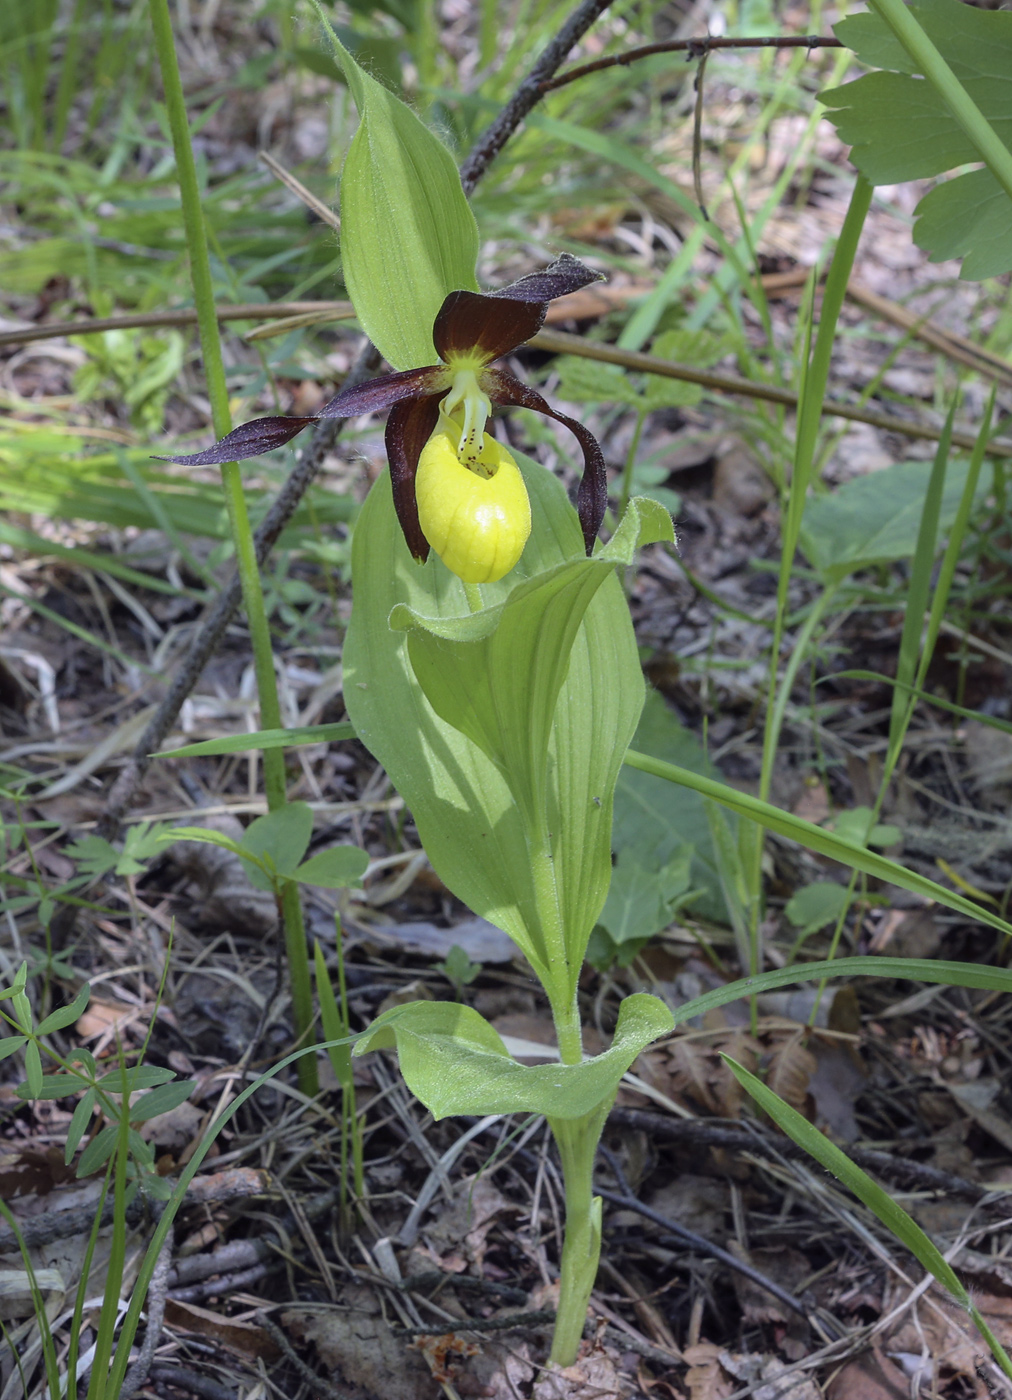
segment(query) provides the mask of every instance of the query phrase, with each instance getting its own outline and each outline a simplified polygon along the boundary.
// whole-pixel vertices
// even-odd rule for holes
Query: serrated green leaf
[[[874,13],[846,19],[836,26],[837,35],[868,65],[895,71],[874,73],[820,95],[842,139],[852,145],[852,160],[874,185],[934,176],[982,159],[982,151],[935,86],[920,76],[920,70],[885,19]],[[909,7],[909,14],[939,51],[958,83],[997,137],[996,150],[1012,147],[1012,122],[1007,98],[1012,76],[1012,16],[1005,12],[987,12],[949,0],[923,0]],[[1008,194],[988,168],[945,182],[929,194],[915,210],[914,240],[936,259],[963,256],[963,277],[980,278],[1012,268],[1012,249],[1005,234],[1012,216]]]
[[[29,1039],[25,1048],[25,1073],[29,1096],[36,1099],[42,1096],[44,1083],[44,1079],[39,1048],[35,1041]]]
[[[183,1080],[164,1084],[148,1092],[139,1100],[131,1101],[129,1112],[131,1122],[141,1122],[170,1111],[186,1101],[196,1086],[197,1081]]]
[[[478,229],[450,152],[405,104],[362,69],[337,38],[318,7],[359,112],[360,122],[346,157],[340,185],[342,266],[346,286],[364,330],[395,370],[430,365],[436,358],[432,343],[432,323],[447,293],[459,289],[478,290],[475,273],[478,250]]]
[[[75,1109],[68,1127],[64,1155],[65,1165],[69,1165],[92,1118],[97,1100],[97,1091],[91,1087],[84,1094]]]
[[[101,1130],[84,1149],[76,1171],[76,1177],[81,1180],[102,1168],[116,1149],[119,1127],[115,1124],[110,1124]]]
[[[72,1003],[51,1013],[38,1025],[36,1033],[41,1036],[46,1035],[54,1031],[62,1029],[78,1020],[85,1010],[90,999],[90,986],[86,983],[80,990]]]
[[[296,868],[290,877],[297,883],[331,889],[359,886],[369,862],[368,852],[350,844],[330,848],[311,857]]]
[[[266,861],[279,876],[290,877],[302,860],[312,835],[313,817],[311,808],[305,802],[293,802],[254,820],[246,829],[238,851],[251,882],[257,888],[268,891],[273,890],[273,884],[255,861]]]
[[[604,1053],[579,1065],[523,1066],[509,1056],[498,1033],[471,1007],[445,1002],[416,1002],[395,1008],[379,1017],[357,1042],[352,1053],[359,1055],[374,1049],[396,1047],[402,1073],[409,1088],[437,1119],[454,1114],[540,1113],[553,1119],[570,1120],[584,1117],[612,1097],[623,1074],[647,1045],[674,1026],[671,1011],[656,997],[638,992],[622,1001],[612,1047]]]

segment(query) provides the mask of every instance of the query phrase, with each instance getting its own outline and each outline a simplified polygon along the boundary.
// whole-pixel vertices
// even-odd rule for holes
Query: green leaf
[[[599,918],[599,925],[606,929],[615,948],[619,965],[626,966],[647,940],[671,923],[673,902],[689,891],[693,846],[681,846],[671,861],[659,868],[646,865],[628,848],[619,853],[605,904]]]
[[[1005,934],[1012,935],[1012,926],[982,906],[899,864],[852,842],[842,840],[834,833],[724,784],[698,774],[629,750],[626,755],[626,763],[652,775],[688,787],[765,828],[839,862],[938,902],[963,914],[973,921],[985,923]]]
[[[639,532],[671,531],[670,517],[655,503],[638,504],[607,550],[587,561],[578,522],[561,485],[550,473],[518,455],[532,502],[533,531],[517,569],[498,584],[483,585],[484,612],[469,616],[464,587],[434,555],[423,568],[412,561],[394,514],[387,473],[375,483],[355,527],[352,570],[358,592],[344,652],[346,705],[357,734],[384,767],[412,813],[429,859],[443,882],[475,913],[502,928],[523,949],[544,984],[578,973],[583,949],[603,904],[610,875],[610,813],[616,774],[642,705],[643,681],[628,609],[613,563],[630,551]],[[520,807],[498,765],[508,757],[533,783],[545,783],[558,902],[571,940],[571,968],[553,969],[547,962],[535,901],[528,836]],[[518,620],[540,618],[556,629],[556,646],[572,644],[567,670]],[[566,621],[553,605],[562,590],[587,610],[575,643],[569,643]],[[429,702],[411,664],[406,637],[386,625],[395,607],[399,623],[412,623],[413,653],[440,712]],[[547,775],[534,772],[534,755],[544,751],[547,710],[555,704]],[[528,661],[545,654],[545,670],[532,676],[523,669]],[[510,716],[524,733],[504,733]],[[508,636],[518,650],[508,655],[502,641]],[[457,677],[451,682],[447,661],[452,655]],[[494,667],[494,689],[483,667]],[[520,590],[514,605],[506,609],[514,588]]]
[[[166,845],[178,840],[185,841],[194,841],[199,843],[216,845],[240,857],[247,852],[238,842],[222,833],[207,828],[197,827],[178,827],[161,835],[160,840]]]
[[[119,1128],[117,1124],[111,1124],[100,1130],[85,1149],[78,1164],[75,1176],[79,1179],[83,1179],[103,1167],[116,1149]]]
[[[7,1037],[0,1038],[0,1060],[7,1058],[18,1051],[27,1041],[27,1037],[23,1035],[16,1035]]]
[[[314,945],[314,958],[317,992],[323,1032],[328,1045],[327,1052],[337,1080],[346,1094],[354,1091],[350,1044],[332,1044],[348,1037],[348,1027],[346,1018],[338,1004],[321,945],[318,940]]]
[[[91,1120],[97,1100],[97,1091],[91,1087],[84,1094],[75,1109],[68,1127],[64,1155],[65,1165],[69,1165]]]
[[[83,1013],[87,1006],[90,999],[90,986],[86,983],[80,990],[72,1003],[67,1006],[54,1011],[41,1022],[36,1033],[41,1036],[49,1034],[53,1031],[62,1029],[74,1023]]]
[[[139,1100],[130,1104],[129,1114],[131,1123],[144,1121],[170,1111],[186,1101],[196,1086],[197,1081],[183,1080],[163,1084],[147,1093]]]
[[[478,229],[450,152],[407,106],[361,68],[336,37],[318,4],[318,9],[359,111],[360,122],[346,157],[340,185],[342,266],[345,282],[363,329],[395,370],[431,365],[436,358],[432,342],[432,323],[447,293],[459,289],[478,290],[475,273],[478,250]]]
[[[721,878],[709,828],[706,804],[697,793],[684,786],[657,783],[648,775],[625,764],[620,773],[616,789],[612,845],[618,857],[626,848],[647,867],[660,868],[676,858],[682,846],[692,846],[691,885],[701,892],[693,907],[694,912],[719,922],[726,922],[727,916]],[[634,749],[702,774],[709,774],[708,762],[694,734],[680,723],[676,715],[657,691],[648,690],[641,718],[632,742]]]
[[[820,95],[842,140],[851,145],[854,164],[874,184],[890,184],[937,175],[982,158],[979,150],[935,87],[925,79],[889,25],[877,15],[865,14],[843,20],[834,30],[867,66],[896,70],[873,73]],[[987,167],[938,185],[915,209],[914,240],[935,259],[963,256],[962,276],[973,279],[998,274],[1012,268],[1012,254],[1006,232],[1012,218],[1009,197]],[[952,0],[922,0],[908,11],[942,54],[952,72],[1006,147],[1012,145],[1012,121],[1009,114],[1008,87],[1012,69],[1012,14],[978,10]]]
[[[35,1099],[42,1097],[44,1085],[44,1079],[39,1048],[35,1040],[29,1040],[25,1048],[25,1071],[29,1097]]]
[[[264,730],[246,734],[233,735],[157,752],[152,757],[172,757],[211,756],[269,750],[313,744],[339,742],[355,738],[355,730],[351,723],[343,721],[335,723],[289,729]]]
[[[360,848],[352,845],[339,845],[314,855],[295,869],[290,877],[297,883],[332,889],[361,885],[362,878],[369,863],[368,853]]]
[[[140,1065],[125,1069],[121,1066],[115,1066],[102,1075],[97,1083],[113,1093],[131,1093],[165,1084],[175,1078],[175,1072],[166,1067]]]
[[[942,1254],[910,1217],[882,1188],[798,1112],[726,1053],[722,1058],[740,1083],[755,1101],[792,1140],[846,1185],[913,1254],[918,1260],[950,1293],[964,1308],[970,1304],[969,1295]]]
[[[671,1011],[656,997],[638,992],[622,1001],[613,1043],[608,1051],[579,1065],[522,1066],[510,1056],[497,1032],[471,1007],[449,1002],[413,1002],[381,1014],[356,1043],[353,1053],[359,1055],[375,1049],[396,1047],[402,1074],[409,1088],[437,1119],[455,1114],[539,1113],[554,1119],[581,1119],[615,1094],[620,1079],[645,1046],[674,1026]]]
[[[450,947],[444,960],[436,965],[437,970],[441,971],[455,987],[460,987],[471,984],[482,970],[482,963],[472,962],[466,951],[457,943]]]
[[[787,903],[784,911],[789,921],[797,928],[810,932],[814,932],[837,920],[848,902],[846,887],[832,881],[817,881],[800,888]]]
[[[313,817],[311,808],[305,802],[294,802],[256,819],[247,827],[238,851],[251,882],[258,889],[271,891],[275,886],[257,862],[262,861],[280,877],[290,878],[302,860],[312,835]]]
[[[799,543],[809,561],[827,583],[838,582],[853,572],[913,555],[931,474],[930,462],[902,462],[847,482],[833,493],[810,498],[805,507]],[[940,509],[939,529],[948,530],[956,516],[969,469],[966,460],[949,463]],[[985,472],[979,490],[982,496],[991,490],[991,475]]]
[[[43,1074],[40,1081],[36,1081],[38,1088],[33,1090],[29,1079],[18,1085],[15,1091],[17,1096],[23,1100],[39,1099],[52,1100],[76,1094],[82,1087],[82,1080],[72,1073]],[[27,1070],[28,1049],[26,1047],[26,1072]],[[29,1040],[29,1046],[35,1043]]]
[[[833,820],[832,829],[841,840],[857,845],[884,848],[893,845],[900,840],[902,834],[899,828],[890,824],[875,823],[872,809],[865,805],[839,812]]]

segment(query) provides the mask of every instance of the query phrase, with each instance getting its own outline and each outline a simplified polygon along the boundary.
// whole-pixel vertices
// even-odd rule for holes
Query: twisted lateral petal
[[[577,507],[587,555],[591,555],[607,507],[607,472],[602,450],[594,435],[580,422],[554,410],[538,392],[522,382],[505,368],[485,369],[479,379],[481,386],[495,404],[505,406],[520,406],[536,411],[565,425],[577,438],[583,451],[584,470],[577,496]]]
[[[208,449],[194,454],[159,457],[155,459],[188,466],[214,465],[252,458],[282,446],[314,421],[313,417],[270,417],[250,421],[233,430]]]
[[[438,397],[432,396],[396,404],[391,410],[386,426],[385,442],[390,469],[394,506],[404,536],[413,557],[423,564],[428,557],[429,543],[421,527],[416,496],[416,471],[420,456],[437,423],[439,414]]]
[[[495,582],[509,572],[520,558],[531,530],[531,512],[526,487],[514,459],[496,440],[485,434],[479,461],[480,472],[467,469],[458,458],[455,430],[433,432],[422,451],[415,480],[419,520],[425,535],[448,569],[468,583]]]

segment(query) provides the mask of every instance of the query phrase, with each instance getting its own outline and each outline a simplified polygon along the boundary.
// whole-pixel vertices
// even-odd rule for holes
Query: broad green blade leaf
[[[838,582],[851,573],[879,564],[913,556],[932,473],[929,462],[902,462],[848,482],[831,494],[811,497],[806,504],[798,543],[810,562],[828,584]],[[966,460],[949,463],[938,511],[938,530],[948,531],[956,517],[969,468]],[[987,471],[979,488],[982,495],[990,490],[991,474]]]
[[[139,1101],[131,1103],[129,1111],[131,1122],[144,1121],[170,1111],[186,1101],[196,1086],[197,1081],[183,1080],[163,1084],[145,1095]]]
[[[37,1035],[46,1035],[56,1030],[62,1029],[74,1023],[82,1015],[88,1004],[90,997],[90,986],[85,983],[72,1003],[53,1012],[43,1020],[37,1028]]]
[[[453,1114],[539,1113],[554,1119],[578,1119],[611,1100],[624,1073],[647,1045],[673,1027],[673,1015],[660,999],[640,992],[622,1000],[613,1044],[608,1051],[579,1065],[523,1066],[511,1058],[496,1031],[472,1007],[446,1002],[414,1002],[382,1014],[355,1044],[354,1055],[396,1046],[402,1074],[410,1089],[437,1119]]]
[[[715,989],[679,1006],[674,1013],[676,1024],[681,1024],[713,1009],[739,999],[807,981],[862,976],[907,980],[1001,991],[1012,995],[1012,971],[969,964],[931,960],[861,956],[815,963],[801,963],[748,977]]]
[[[151,757],[167,757],[210,756],[257,751],[321,743],[335,743],[355,738],[354,727],[347,721],[290,729],[267,730],[204,741],[155,753]]]
[[[896,70],[873,73],[820,95],[842,139],[851,145],[853,162],[872,184],[890,184],[933,176],[982,159],[980,152],[933,84],[927,82],[889,25],[878,15],[864,14],[840,21],[834,32],[868,66]],[[921,0],[908,11],[939,50],[958,81],[1005,146],[1012,146],[1012,120],[1009,115],[1008,86],[1012,71],[1012,16],[1007,12],[987,12],[950,0]],[[970,279],[994,275],[1012,268],[1012,248],[1004,235],[1012,218],[1008,195],[987,168],[942,183],[917,205],[914,240],[935,259],[964,256],[962,275]]]
[[[387,620],[400,603],[429,630],[455,618],[482,630],[482,613],[471,623],[463,585],[433,555],[423,568],[411,559],[393,511],[388,474],[375,483],[356,525],[352,551],[356,600],[345,648],[345,700],[357,734],[385,768],[413,814],[427,854],[439,876],[470,909],[506,931],[524,951],[545,985],[553,985],[560,972],[549,965],[541,936],[532,883],[530,852],[521,813],[498,767],[476,743],[435,714],[411,667],[405,635],[391,630]],[[548,774],[549,827],[567,936],[585,943],[602,907],[609,881],[612,795],[616,774],[642,705],[643,683],[635,640],[621,584],[612,568],[590,601],[558,695]],[[513,587],[573,561],[591,578],[601,566],[585,559],[578,519],[554,476],[517,455],[532,501],[533,532],[518,567],[500,583],[481,586],[487,610],[505,603]],[[526,650],[537,640],[517,637],[517,644]],[[563,976],[577,976],[582,955]],[[629,544],[628,532],[618,541],[620,551]],[[509,677],[509,693],[515,695],[515,677]],[[491,613],[493,627],[503,611]]]
[[[626,763],[643,771],[690,788],[777,834],[797,842],[818,853],[940,903],[978,921],[1012,935],[1012,926],[983,907],[970,901],[929,879],[859,845],[843,840],[832,832],[724,784],[630,750],[626,755]]]
[[[456,289],[478,290],[475,273],[478,250],[478,228],[461,186],[458,170],[448,150],[406,105],[361,68],[332,31],[321,8],[317,6],[359,111],[360,123],[346,156],[340,187],[342,267],[346,286],[364,330],[395,370],[426,366],[435,360],[431,326],[446,295]]]
[[[259,889],[270,890],[273,886],[258,866],[244,857],[251,856],[268,861],[278,875],[290,878],[302,860],[312,835],[313,817],[311,808],[305,802],[293,802],[254,820],[245,831],[239,852],[252,884]]]
[[[367,852],[358,847],[350,845],[340,845],[321,852],[299,865],[292,873],[291,878],[299,884],[314,885],[321,888],[334,889],[360,885],[369,861]]]

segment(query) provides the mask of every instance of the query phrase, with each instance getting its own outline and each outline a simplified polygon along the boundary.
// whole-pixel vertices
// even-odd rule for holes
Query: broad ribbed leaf
[[[478,290],[475,275],[478,246],[478,228],[461,186],[458,170],[448,150],[402,101],[365,72],[330,30],[330,38],[359,111],[360,123],[345,159],[340,188],[342,265],[345,282],[362,326],[389,363],[398,371],[429,365],[433,362],[432,325],[446,295],[457,289]]]
[[[610,561],[584,559],[580,525],[556,478],[517,455],[531,496],[533,531],[518,568],[500,583],[481,587],[487,611],[470,617],[462,584],[433,556],[423,568],[412,561],[395,520],[387,476],[376,482],[356,525],[352,556],[357,599],[345,648],[345,699],[356,732],[385,768],[410,809],[433,867],[451,890],[475,912],[506,931],[521,947],[546,985],[577,976],[585,945],[603,903],[610,875],[611,808],[616,773],[642,707],[643,683],[627,605],[613,565],[633,547],[635,538],[654,539],[671,522],[665,513],[632,516]],[[536,908],[527,833],[521,809],[498,765],[507,754],[525,769],[544,748],[545,714],[557,696],[545,777],[554,874],[567,940],[570,969],[550,968]],[[535,676],[526,667],[542,651],[537,636],[523,635],[511,612],[507,623],[513,655],[494,641],[513,587],[520,587],[516,618],[552,615],[551,602],[571,578],[597,580],[565,666],[546,655],[546,672]],[[391,631],[387,621],[397,604],[399,622],[412,621],[417,645],[443,649],[446,676],[437,696],[439,715],[426,698],[411,666],[405,634]],[[494,664],[504,694],[494,699],[479,673],[484,663]],[[450,657],[459,665],[455,717],[467,734],[442,718],[454,704]],[[469,692],[474,684],[484,697],[480,714]],[[569,633],[559,620],[555,644]],[[502,724],[518,725],[517,733],[504,736]],[[476,666],[465,657],[469,645],[479,660]],[[426,673],[435,693],[439,679]]]
[[[497,1033],[473,1008],[449,1002],[413,1002],[382,1014],[355,1044],[354,1055],[396,1046],[402,1074],[409,1088],[437,1119],[454,1114],[541,1113],[553,1119],[571,1120],[583,1117],[613,1097],[622,1076],[644,1048],[674,1025],[672,1013],[659,998],[640,993],[626,998],[621,1004],[613,1044],[608,1051],[579,1065],[523,1066],[510,1056]]]

